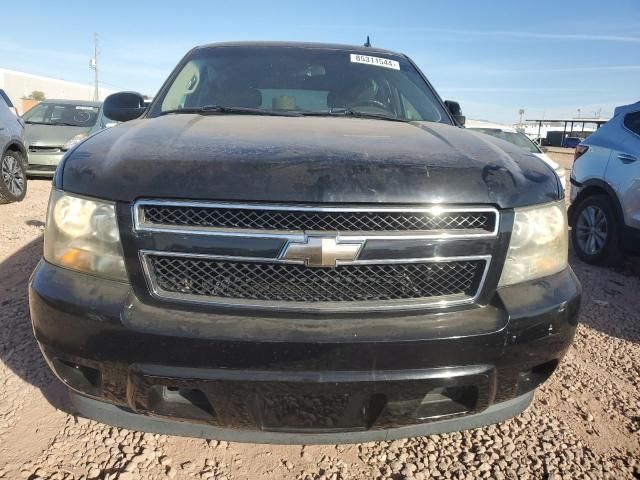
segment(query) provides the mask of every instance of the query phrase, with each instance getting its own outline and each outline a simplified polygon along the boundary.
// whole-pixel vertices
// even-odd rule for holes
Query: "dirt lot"
[[[312,479],[381,478],[388,479],[465,478],[623,479],[640,477],[640,265],[636,259],[617,271],[586,266],[573,257],[571,262],[584,287],[583,313],[575,342],[551,380],[537,391],[534,403],[524,414],[502,424],[465,432],[390,442],[337,446],[271,446],[232,444],[131,432],[71,416],[61,383],[50,373],[33,338],[28,311],[27,280],[41,254],[45,207],[50,186],[49,181],[30,181],[28,195],[24,203],[0,206],[0,478],[5,479],[161,479],[166,478],[231,479]],[[567,157],[556,154],[567,167]]]

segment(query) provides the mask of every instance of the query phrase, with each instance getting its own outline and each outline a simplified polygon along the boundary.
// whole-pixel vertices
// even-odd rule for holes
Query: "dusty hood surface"
[[[234,115],[185,115],[181,114],[132,121],[103,131],[89,138],[70,154],[57,181],[64,190],[113,200],[129,202],[141,197],[317,203],[457,203],[492,204],[506,208],[546,202],[559,198],[558,184],[553,171],[538,158],[506,142],[451,126],[424,122],[407,123],[355,118],[281,117]]]

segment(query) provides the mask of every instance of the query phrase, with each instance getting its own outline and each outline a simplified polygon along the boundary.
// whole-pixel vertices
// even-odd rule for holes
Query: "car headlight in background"
[[[564,200],[556,202],[534,207],[519,208],[515,209],[513,228],[509,248],[501,276],[499,286],[515,284],[557,273],[568,266],[568,229],[566,211]]]
[[[81,133],[76,135],[70,139],[62,146],[62,151],[66,151],[70,149],[74,146],[79,143],[87,137],[89,135],[86,133]]]
[[[44,257],[48,262],[63,267],[120,281],[127,281],[127,277],[116,218],[115,207],[113,203],[71,195],[54,189],[51,194],[48,209],[46,228],[44,238]]]
[[[559,178],[563,191],[567,192],[566,191],[566,168],[562,167],[559,166],[555,171]]]

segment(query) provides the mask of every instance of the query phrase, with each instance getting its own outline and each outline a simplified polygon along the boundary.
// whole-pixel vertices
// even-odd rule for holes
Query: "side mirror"
[[[456,122],[460,126],[464,126],[466,121],[466,117],[462,113],[460,105],[458,102],[450,100],[445,100],[444,102],[451,115]]]
[[[108,118],[115,121],[122,122],[132,120],[139,117],[145,112],[146,108],[144,103],[145,101],[142,95],[136,92],[119,92],[108,96],[104,101],[103,107],[104,115]]]

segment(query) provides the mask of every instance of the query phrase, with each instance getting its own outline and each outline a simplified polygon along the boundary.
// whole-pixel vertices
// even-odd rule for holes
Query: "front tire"
[[[587,197],[580,202],[575,210],[573,226],[571,233],[573,247],[580,259],[592,265],[611,266],[619,264],[624,257],[620,244],[620,223],[612,202],[607,195],[600,194]]]
[[[20,153],[12,151],[6,151],[0,160],[0,204],[4,204],[14,202],[18,202],[24,199],[27,189],[27,178],[25,164]]]

